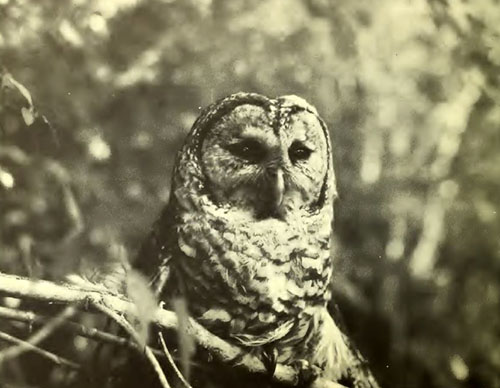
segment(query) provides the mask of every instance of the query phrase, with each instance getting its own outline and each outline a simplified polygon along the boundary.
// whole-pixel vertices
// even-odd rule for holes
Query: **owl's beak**
[[[281,169],[277,169],[275,173],[273,175],[273,179],[274,181],[272,187],[272,204],[274,209],[278,209],[280,206],[283,200],[284,190],[285,189],[284,185],[284,181],[283,172]]]
[[[284,198],[285,186],[283,170],[273,166],[266,171],[265,178],[262,182],[259,195],[261,202],[258,207],[257,217],[261,219],[274,218],[282,219],[284,215],[281,206]]]
[[[280,210],[283,200],[285,188],[283,172],[280,168],[273,170],[269,171],[268,180],[268,184],[267,188],[268,192],[264,194],[267,200],[263,214],[265,218],[270,217],[277,218],[281,219],[283,215],[281,209]]]

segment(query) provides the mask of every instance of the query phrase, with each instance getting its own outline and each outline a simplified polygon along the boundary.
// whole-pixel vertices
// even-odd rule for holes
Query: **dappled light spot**
[[[0,168],[0,183],[3,187],[7,189],[11,189],[14,187],[15,181],[13,175],[11,174],[7,171]]]
[[[450,368],[452,372],[456,379],[461,381],[466,380],[469,375],[469,369],[467,365],[461,356],[457,354],[454,354],[449,361]]]
[[[101,136],[93,136],[88,143],[88,152],[95,160],[100,161],[105,161],[111,157],[111,150],[109,144],[103,140]]]

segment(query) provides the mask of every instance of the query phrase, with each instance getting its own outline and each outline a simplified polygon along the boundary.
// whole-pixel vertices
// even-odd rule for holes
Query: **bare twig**
[[[121,326],[137,343],[142,343],[140,336],[137,332],[127,320],[121,315],[109,308],[104,305],[96,304],[95,307],[106,315],[108,316]],[[171,388],[161,367],[157,359],[149,346],[145,345],[144,348],[144,353],[146,357],[152,366],[163,388]]]
[[[0,318],[3,318],[23,322],[30,324],[37,322],[37,321],[42,318],[35,313],[30,311],[21,311],[14,309],[6,307],[0,306]]]
[[[24,352],[32,349],[26,346],[26,343],[35,346],[44,340],[49,336],[65,321],[72,316],[77,312],[76,308],[73,306],[67,306],[63,311],[50,320],[38,331],[27,340],[20,344],[12,347],[0,352],[0,361],[6,361],[10,359],[15,358],[19,356]]]
[[[140,349],[142,352],[142,347],[135,342],[127,338],[121,337],[111,333],[92,327],[85,326],[79,323],[71,321],[67,321],[62,324],[62,328],[68,330],[77,335],[97,341],[114,345],[136,349]],[[0,319],[12,320],[25,323],[29,325],[44,325],[50,318],[31,311],[23,311],[0,306]],[[166,357],[163,350],[151,348],[154,354],[159,357]]]
[[[22,340],[4,332],[0,332],[0,339],[11,343],[16,344],[15,348],[22,348],[23,351],[31,351],[38,354],[43,357],[48,359],[59,365],[67,366],[73,369],[80,369],[79,365],[75,363],[60,356],[58,356],[46,350],[40,348],[26,341]],[[4,362],[8,360],[0,353],[0,365]]]
[[[115,294],[108,293],[102,290],[86,289],[72,285],[64,285],[41,280],[33,280],[0,273],[0,295],[32,299],[53,303],[64,304],[77,303],[88,310],[96,310],[98,306],[103,306],[118,315],[136,316],[137,312],[135,305],[131,302]],[[262,361],[256,356],[244,351],[239,347],[228,343],[210,332],[193,319],[189,318],[189,325],[184,329],[197,341],[198,345],[206,349],[215,357],[224,363],[242,367],[251,373],[268,374],[267,370]],[[170,311],[158,308],[153,317],[153,323],[161,328],[178,330],[178,322],[176,314]],[[278,364],[273,377],[275,381],[289,385],[296,385],[298,381],[298,373],[296,369],[288,365]],[[315,384],[316,387],[333,385],[319,379]]]
[[[120,337],[92,327],[85,326],[76,322],[66,321],[61,326],[81,336],[103,342],[121,346],[136,347],[138,346],[132,341],[126,338]],[[47,317],[36,313],[32,311],[23,311],[0,306],[0,319],[4,318],[4,319],[17,321],[26,323],[30,325],[42,325],[47,323],[51,319]],[[156,354],[163,355],[163,354],[159,349]]]
[[[188,381],[186,380],[178,368],[173,359],[169,351],[163,336],[161,330],[158,334],[159,338],[164,354],[171,365],[172,368],[181,382],[183,383],[186,388],[192,388]]]

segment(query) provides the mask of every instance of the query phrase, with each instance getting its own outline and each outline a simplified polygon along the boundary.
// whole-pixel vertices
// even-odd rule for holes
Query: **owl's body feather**
[[[138,267],[149,274],[154,274],[153,286],[165,302],[180,294],[185,298],[191,315],[213,333],[250,351],[274,350],[277,362],[288,364],[304,360],[322,370],[322,377],[336,381],[350,378],[362,363],[328,312],[327,305],[331,297],[330,284],[333,268],[330,254],[335,186],[328,131],[314,108],[298,97],[292,96],[270,99],[256,94],[238,93],[222,100],[205,110],[195,123],[178,158],[174,174],[170,201],[138,257]],[[372,377],[351,378],[355,386],[376,387]]]

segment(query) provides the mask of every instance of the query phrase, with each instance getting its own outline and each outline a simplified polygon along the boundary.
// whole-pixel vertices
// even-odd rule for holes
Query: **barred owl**
[[[153,286],[165,302],[180,294],[185,299],[191,315],[210,331],[228,341],[274,362],[292,365],[309,365],[327,380],[347,382],[356,387],[376,387],[370,373],[362,373],[362,361],[326,309],[331,296],[330,285],[333,270],[330,252],[334,201],[336,191],[329,136],[326,126],[314,107],[297,96],[285,96],[274,99],[251,93],[237,93],[219,101],[204,110],[194,124],[178,156],[173,176],[170,200],[138,256],[137,267],[153,277]]]

